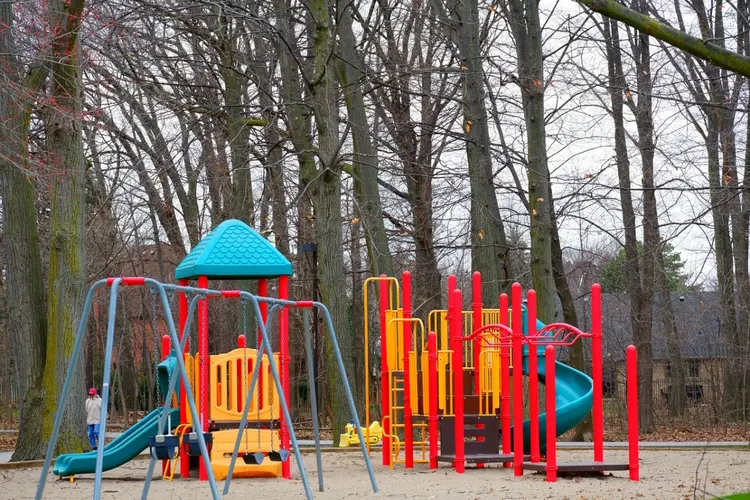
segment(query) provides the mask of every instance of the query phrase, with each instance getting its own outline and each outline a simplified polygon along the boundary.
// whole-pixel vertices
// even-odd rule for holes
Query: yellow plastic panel
[[[256,351],[251,349],[236,349],[228,353],[210,356],[210,413],[209,418],[214,421],[240,421],[248,389],[245,385],[245,375],[242,371],[243,361],[247,358],[247,385],[250,385],[253,370],[256,360]],[[278,393],[273,386],[268,360],[265,355],[262,359],[258,382],[251,400],[248,419],[272,420],[278,420],[280,415],[280,401]],[[258,409],[258,391],[260,387],[263,398]],[[279,353],[274,353],[275,363],[279,366]],[[273,415],[271,411],[270,392],[273,396]],[[242,394],[238,393],[242,387]]]
[[[233,472],[233,478],[241,477],[246,478],[254,477],[265,478],[277,478],[282,476],[282,462],[271,462],[267,457],[261,465],[246,465],[241,457],[246,450],[251,453],[259,451],[266,452],[271,451],[271,439],[273,435],[274,448],[278,451],[280,444],[279,432],[265,429],[260,431],[260,444],[258,440],[258,431],[254,429],[247,429],[243,437]],[[213,444],[211,450],[211,466],[216,480],[224,480],[227,476],[229,467],[237,436],[238,430],[213,431]]]

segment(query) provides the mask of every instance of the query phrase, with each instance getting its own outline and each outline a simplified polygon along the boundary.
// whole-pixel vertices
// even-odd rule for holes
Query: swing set
[[[361,436],[362,431],[330,315],[323,303],[288,300],[288,276],[292,274],[291,264],[266,240],[241,221],[232,220],[224,222],[207,235],[179,265],[176,272],[180,285],[166,284],[145,277],[119,277],[98,281],[88,291],[69,366],[75,366],[79,358],[93,299],[98,289],[108,285],[110,292],[102,392],[101,436],[106,435],[115,321],[119,287],[145,287],[160,301],[168,333],[161,340],[161,361],[157,366],[157,393],[160,407],[109,444],[89,453],[64,455],[57,458],[53,473],[62,477],[95,472],[94,500],[101,498],[102,472],[123,464],[148,447],[151,454],[142,497],[147,498],[156,462],[162,460],[162,479],[172,480],[179,465],[180,477],[189,477],[192,467],[198,467],[200,480],[208,480],[213,499],[220,498],[216,481],[224,479],[223,494],[227,494],[233,477],[290,477],[290,452],[294,453],[306,497],[311,500],[312,494],[289,412],[288,312],[290,308],[302,310],[318,477],[319,491],[324,489],[310,327],[310,310],[315,308],[322,314],[344,386],[353,423]],[[237,348],[227,353],[210,355],[208,347],[208,303],[218,299],[237,299],[240,303],[241,331],[237,339]],[[41,500],[70,390],[72,371],[67,372],[35,499]],[[258,279],[258,295],[238,290],[217,290],[208,288],[209,276],[215,279]],[[254,317],[257,341],[255,350],[247,347],[247,305]],[[362,441],[361,448],[374,493],[378,490],[367,449]],[[170,298],[179,296],[179,334],[171,315]],[[278,277],[278,298],[267,296],[269,277]],[[276,322],[279,352],[273,352],[270,332]],[[197,311],[197,342],[191,341],[192,323]],[[189,279],[198,280],[198,287],[189,286]]]

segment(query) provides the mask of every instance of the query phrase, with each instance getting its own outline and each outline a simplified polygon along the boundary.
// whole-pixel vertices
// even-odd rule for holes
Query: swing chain
[[[160,345],[157,331],[156,308],[156,298],[155,293],[152,287],[148,287],[149,292],[151,299],[151,327],[153,335],[154,347],[153,351],[154,355],[154,369],[156,372],[156,368],[159,363],[159,355]],[[161,390],[157,376],[156,385],[157,407],[161,407]]]
[[[261,391],[262,390],[258,389],[258,394],[256,410],[257,420],[257,439],[258,451],[261,452],[261,419],[260,415],[261,403]],[[262,344],[262,337],[258,337],[260,341],[256,347],[256,363],[260,364],[259,369],[259,375],[257,383],[260,384],[263,367],[262,362],[262,356],[260,356],[260,351]],[[259,331],[258,319],[259,318],[255,317],[255,327],[254,331]]]
[[[248,382],[247,345],[247,339],[246,337],[243,347],[243,370],[244,374],[243,393],[243,398],[247,400]],[[246,336],[246,301],[241,298],[241,314],[242,334]],[[246,455],[249,454],[248,432],[247,425],[244,431],[245,445],[245,451]]]

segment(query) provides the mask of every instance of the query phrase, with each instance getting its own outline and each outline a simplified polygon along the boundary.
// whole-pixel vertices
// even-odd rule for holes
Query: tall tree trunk
[[[620,199],[623,222],[626,260],[625,264],[630,300],[631,326],[636,344],[643,341],[644,332],[648,332],[648,345],[644,347],[648,352],[641,352],[639,346],[639,361],[647,356],[651,359],[650,339],[651,323],[651,302],[644,299],[636,231],[636,219],[631,192],[630,170],[623,114],[624,104],[624,95],[629,95],[623,72],[618,23],[605,17],[603,21],[605,38],[607,42],[608,71],[610,87],[610,96],[612,103],[612,114],[615,127],[615,149]],[[639,406],[642,416],[644,405],[647,409],[648,417],[647,423],[651,421],[651,394],[652,390],[651,377],[643,379],[642,362],[639,362],[639,380],[647,380],[639,384]],[[642,391],[648,392],[646,400]],[[641,429],[645,428],[641,418]],[[640,339],[635,337],[641,335]]]
[[[541,26],[539,17],[538,2],[534,0],[510,0],[507,14],[514,35],[528,147],[528,167],[531,255],[531,270],[533,287],[537,293],[538,306],[538,315],[542,321],[551,322],[555,318],[555,305],[554,296],[555,286],[552,261],[552,228],[551,215],[553,210],[550,197],[551,189],[546,147],[546,135],[544,111],[544,83]]]
[[[470,209],[471,219],[472,268],[481,271],[483,276],[483,291],[482,296],[484,304],[494,304],[503,288],[508,284],[508,249],[505,231],[494,187],[490,138],[483,75],[482,57],[480,49],[478,2],[474,0],[446,0],[447,14],[440,0],[433,0],[433,5],[450,28],[453,43],[458,50],[463,77],[463,108],[464,116],[463,129],[466,145],[469,174],[471,205]]]
[[[85,289],[84,239],[85,217],[85,162],[80,117],[82,109],[82,90],[80,85],[78,37],[85,0],[50,0],[49,7],[52,32],[58,34],[52,43],[51,84],[51,101],[56,104],[49,108],[45,122],[49,157],[48,163],[57,174],[53,176],[52,185],[50,252],[48,287],[48,330],[46,363],[43,381],[45,389],[42,432],[45,440],[50,438],[55,414],[60,404],[69,405],[64,415],[56,448],[58,452],[81,451],[86,442],[83,425],[84,416],[83,357],[75,366],[69,366],[78,323],[81,319]],[[60,401],[60,392],[68,369],[74,371],[68,401]]]
[[[0,47],[0,65],[3,69],[0,78],[0,139],[4,152],[0,156],[0,194],[3,210],[3,243],[5,252],[8,319],[16,379],[19,388],[20,412],[18,441],[12,457],[13,461],[40,458],[44,452],[41,411],[46,398],[41,380],[44,369],[46,350],[46,327],[44,283],[35,205],[35,188],[29,161],[29,124],[34,97],[46,78],[47,69],[43,60],[36,61],[26,71],[18,67],[13,32],[13,3],[5,2],[0,5]]]
[[[347,3],[338,3],[339,8],[343,7],[343,11],[337,11],[338,44],[341,52],[337,70],[338,79],[343,90],[347,109],[348,119],[351,125],[354,153],[353,170],[355,198],[359,206],[359,210],[363,223],[372,275],[377,276],[381,274],[393,276],[393,261],[390,251],[381,208],[381,202],[378,184],[378,159],[377,152],[373,145],[362,88],[365,77],[363,70],[364,64],[356,50],[356,41],[352,25],[352,6]]]

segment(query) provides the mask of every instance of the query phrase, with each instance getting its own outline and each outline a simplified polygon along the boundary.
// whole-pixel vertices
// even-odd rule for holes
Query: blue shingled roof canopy
[[[272,244],[242,221],[232,219],[223,222],[202,239],[181,262],[176,269],[176,279],[196,279],[200,276],[206,276],[210,279],[265,279],[292,275],[292,265]]]

